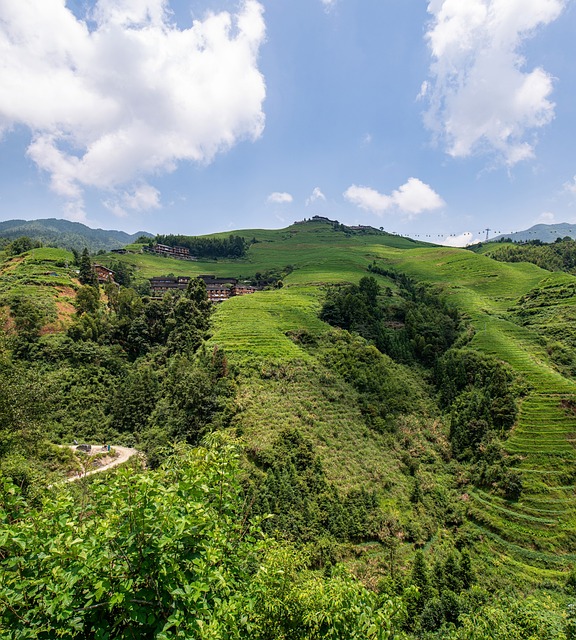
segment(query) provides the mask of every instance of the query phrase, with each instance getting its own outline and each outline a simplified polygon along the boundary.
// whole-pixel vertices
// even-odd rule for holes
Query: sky
[[[0,219],[66,218],[99,228],[195,235],[229,230],[281,228],[317,214],[350,225],[369,225],[407,236],[455,246],[524,229],[538,223],[576,223],[576,46],[576,0],[0,0]]]

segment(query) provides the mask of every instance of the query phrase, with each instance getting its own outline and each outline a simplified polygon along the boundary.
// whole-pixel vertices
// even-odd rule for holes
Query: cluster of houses
[[[208,298],[212,302],[221,302],[235,296],[250,294],[258,290],[257,288],[240,282],[234,278],[222,278],[211,275],[200,275],[199,277],[205,282]],[[169,291],[186,289],[190,280],[189,276],[159,276],[150,279],[150,284],[153,295],[159,297]]]
[[[249,294],[256,292],[259,288],[240,282],[235,278],[217,277],[213,275],[199,275],[198,277],[203,280],[206,286],[208,299],[212,302],[220,302],[228,299],[234,296],[239,296]],[[189,282],[191,278],[187,276],[160,276],[149,279],[153,297],[160,297],[167,292],[177,290],[186,290]],[[100,264],[93,264],[93,269],[97,276],[99,284],[114,283],[114,271]]]
[[[186,260],[197,260],[195,256],[190,255],[190,251],[187,247],[175,246],[173,247],[157,243],[149,247],[145,247],[142,249],[146,252],[157,253],[155,254]]]

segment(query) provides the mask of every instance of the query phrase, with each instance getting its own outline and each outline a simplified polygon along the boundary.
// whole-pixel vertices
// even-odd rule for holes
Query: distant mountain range
[[[23,220],[12,220],[0,222],[0,238],[6,238],[10,240],[23,236],[27,236],[34,240],[39,240],[45,245],[63,248],[81,250],[86,247],[92,252],[103,250],[107,251],[123,247],[134,242],[139,236],[155,237],[151,234],[143,231],[132,234],[114,230],[93,229],[81,223],[51,218],[27,221]]]
[[[563,238],[567,236],[572,238],[576,238],[576,224],[561,223],[552,225],[540,224],[533,226],[526,230],[508,234],[504,234],[490,239],[490,242],[498,241],[501,238],[509,238],[516,242],[524,242],[532,240],[541,240],[542,242],[551,243],[555,241],[558,237]]]

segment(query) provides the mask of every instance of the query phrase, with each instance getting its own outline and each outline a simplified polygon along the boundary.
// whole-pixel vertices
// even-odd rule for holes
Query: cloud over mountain
[[[390,210],[395,210],[412,218],[423,212],[441,208],[445,204],[442,198],[428,185],[416,178],[411,177],[407,182],[389,195],[382,194],[370,187],[353,185],[345,191],[344,196],[348,201],[367,211],[377,214],[382,214]]]
[[[235,16],[227,12],[210,13],[184,30],[171,23],[168,0],[98,0],[91,14],[81,21],[66,6],[65,0],[28,0],[20,2],[0,2],[0,132],[22,124],[33,133],[27,154],[39,167],[50,175],[51,189],[68,200],[71,216],[82,217],[84,191],[88,186],[110,192],[115,203],[133,209],[158,206],[159,199],[151,188],[146,189],[145,176],[172,171],[181,160],[207,163],[242,139],[257,139],[265,127],[262,106],[266,93],[265,82],[258,68],[258,52],[266,34],[262,5],[255,0],[244,0]],[[126,184],[126,192],[115,191]]]

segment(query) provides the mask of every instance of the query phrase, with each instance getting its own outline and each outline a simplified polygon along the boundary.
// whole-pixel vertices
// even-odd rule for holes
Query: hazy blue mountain
[[[0,222],[0,237],[12,240],[18,237],[27,236],[35,240],[39,240],[45,245],[70,249],[74,248],[80,250],[87,246],[90,251],[107,250],[121,248],[131,243],[141,235],[153,237],[150,233],[142,231],[133,234],[129,234],[122,231],[113,230],[93,229],[81,223],[51,218],[27,221],[23,220],[12,220]]]
[[[531,240],[540,240],[547,243],[554,242],[558,237],[562,238],[568,236],[572,238],[576,238],[576,224],[562,223],[548,225],[546,224],[540,224],[533,226],[526,230],[508,234],[503,234],[490,239],[491,243],[501,238],[509,238],[516,242],[523,242]]]

